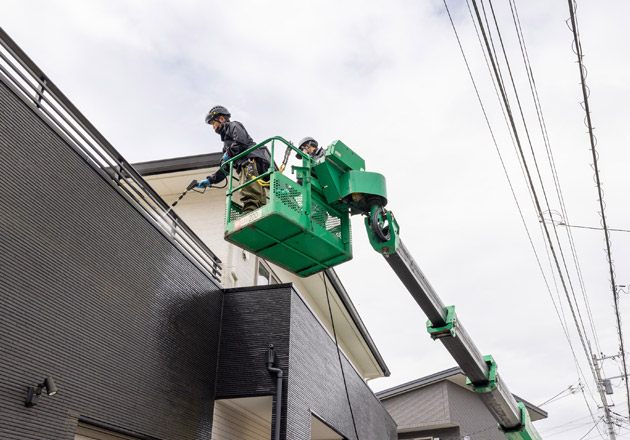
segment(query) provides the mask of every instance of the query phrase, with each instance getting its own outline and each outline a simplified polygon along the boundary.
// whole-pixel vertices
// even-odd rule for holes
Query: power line
[[[582,229],[599,230],[604,230],[604,228],[574,225],[570,225],[563,222],[559,222],[558,225],[561,226],[565,226],[568,228],[578,228]],[[625,229],[621,229],[607,228],[608,231],[625,232],[630,232],[630,230]]]
[[[542,191],[544,200],[548,210],[551,210],[546,190],[542,180],[540,170],[533,147],[531,138],[519,96],[510,64],[507,56],[505,47],[492,2],[492,0],[489,0],[490,8],[501,47],[507,68],[521,118],[530,150],[536,172]],[[582,325],[582,330],[586,333],[580,309],[577,300],[570,275],[568,269],[562,246],[555,225],[553,225],[554,234],[558,247],[569,286],[575,302],[579,319],[575,325]],[[538,205],[539,216],[542,218],[542,214]],[[521,147],[520,141],[518,142],[519,150]],[[522,155],[522,160],[525,161],[524,155]]]
[[[460,38],[455,26],[449,9],[446,0],[443,0],[450,21],[462,55],[474,89],[483,114],[500,161],[518,211],[529,241],[533,251],[547,289],[551,296],[551,291],[537,252],[527,225],[520,205],[517,198],[504,161],[500,151],[491,125],[478,89],[470,68],[468,61],[462,46]],[[558,315],[558,318],[560,318],[556,304],[552,297],[550,297]]]
[[[597,378],[589,354],[590,350],[585,341],[583,332],[581,328],[575,312],[575,309],[571,301],[567,287],[558,259],[547,225],[543,222],[542,224],[563,286],[580,339],[588,361],[593,377]],[[505,90],[500,82],[499,84],[502,97],[506,107],[512,128],[527,175],[529,185],[531,186],[539,216],[542,218],[542,211],[532,178],[525,158],[512,113],[509,104]],[[482,22],[476,0],[472,0],[473,6],[475,10],[489,55],[491,52],[489,42]],[[607,417],[609,421],[609,416],[607,403],[599,382],[598,384],[598,389]],[[490,54],[490,58],[496,78],[500,78],[494,58]]]
[[[569,387],[563,390],[555,395],[544,402],[535,406],[539,407],[543,407],[542,406],[568,396],[573,394],[578,390],[574,390],[574,385],[570,385]],[[566,396],[558,397],[567,392],[567,391],[570,393]]]
[[[599,173],[598,162],[598,158],[595,147],[595,140],[589,106],[585,74],[582,60],[583,58],[576,17],[575,12],[575,0],[568,0],[572,29],[575,45],[575,49],[579,66],[580,76],[584,107],[586,117],[596,182],[598,191],[598,197],[601,219],[604,232],[606,247],[606,254],[609,267],[610,281],[613,295],[616,318],[617,328],[620,344],[624,373],[626,377],[626,396],[630,417],[630,388],[627,378],[628,377],[623,336],[618,301],[618,293],[616,287],[614,270],[612,261],[610,236],[607,225],[604,206],[602,186]]]
[[[520,22],[515,0],[509,0],[510,8],[519,43],[520,48],[531,91],[532,97],[536,110],[538,121],[546,151],[558,199],[563,216],[568,222],[568,214],[561,187],[560,181],[552,151],[541,103],[528,54]],[[601,352],[599,341],[591,310],[579,261],[572,234],[569,228],[564,231],[566,231],[582,294],[586,308],[592,333],[594,337],[596,349]]]
[[[600,421],[599,421],[580,438],[579,440],[583,440],[587,435],[595,429],[601,420],[600,418]]]
[[[495,140],[489,122],[487,121],[491,133],[495,142],[495,146],[509,184],[522,221],[530,243],[549,294],[551,300],[572,352],[579,373],[581,373],[581,367],[577,361],[569,333],[563,306],[559,294],[557,282],[547,247],[545,248],[549,262],[560,309],[559,311],[550,289],[543,269],[535,247],[534,245],[517,198],[514,191],[502,157]],[[496,95],[501,110],[516,154],[518,158],[518,149],[497,87],[497,82],[502,82],[502,76],[499,68],[499,78],[495,80],[479,31],[468,0],[466,0],[467,6],[475,31]],[[535,203],[530,185],[526,185],[532,204],[535,210]],[[518,162],[524,179],[527,180],[524,168],[522,163],[519,158]],[[485,112],[481,98],[478,96],[482,110]],[[475,82],[469,69],[473,86],[476,88]],[[462,48],[462,54],[467,65],[468,65],[465,55]],[[541,226],[541,231],[544,241],[544,232]],[[490,38],[494,51],[494,45],[490,34]],[[457,33],[453,24],[457,39]]]
[[[339,364],[343,380],[346,397],[348,404],[355,435],[356,439],[359,440],[359,436],[358,433],[355,419],[352,405],[349,393],[342,360],[337,336],[335,327],[328,289],[326,279],[327,275],[324,273],[322,273],[326,295],[327,302],[330,315],[331,322]]]
[[[546,286],[571,350],[576,367],[581,376],[585,377],[576,356],[569,334],[555,302],[548,283],[530,234],[517,198],[516,196],[499,149],[490,123],[473,76],[459,37],[447,4],[445,0],[443,1],[450,20],[461,52],[478,99],[492,138],[511,190],[514,199],[533,251],[537,261]],[[468,0],[467,1],[468,9],[485,59],[499,102],[502,102],[496,85],[497,81],[502,86],[502,77],[500,74],[496,75],[496,83],[489,62],[486,53],[483,49],[483,45],[477,29],[477,25],[473,16]],[[508,130],[516,151],[518,152],[513,133],[512,132],[502,105],[501,107],[502,111],[507,125],[508,125]],[[583,387],[582,392],[585,402],[594,423],[595,419],[585,395]],[[532,198],[532,203],[534,203],[534,198],[530,186],[527,186]],[[519,161],[524,177],[527,178],[521,161]],[[489,49],[487,54],[492,55]],[[507,102],[506,105],[509,111],[509,105]],[[562,307],[562,303],[560,300],[560,307]],[[480,26],[484,25],[480,21]]]

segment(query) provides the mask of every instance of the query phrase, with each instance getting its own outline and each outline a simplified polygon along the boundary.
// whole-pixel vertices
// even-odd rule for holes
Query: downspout
[[[273,440],[280,440],[281,409],[282,405],[282,389],[283,373],[282,369],[275,367],[276,361],[276,356],[273,348],[273,344],[269,344],[267,355],[267,370],[272,373],[276,374],[277,381],[276,392],[275,421],[275,426]]]

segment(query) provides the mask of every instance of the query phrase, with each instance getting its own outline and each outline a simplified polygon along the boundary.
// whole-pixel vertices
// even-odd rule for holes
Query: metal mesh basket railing
[[[272,193],[275,201],[279,201],[281,203],[287,208],[299,215],[303,215],[303,194],[301,188],[297,188],[300,185],[287,179],[274,178],[272,186]]]
[[[314,200],[312,203],[312,209],[313,213],[312,218],[313,223],[318,225],[334,235],[339,239],[342,239],[341,226],[341,218],[339,215],[328,210],[321,204]]]

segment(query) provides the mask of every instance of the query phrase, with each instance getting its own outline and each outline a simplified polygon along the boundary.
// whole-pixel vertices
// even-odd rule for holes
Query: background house
[[[376,393],[398,425],[398,439],[449,440],[505,440],[505,435],[497,429],[497,422],[483,404],[478,395],[466,387],[466,378],[460,367],[455,367]],[[516,396],[515,400],[524,402],[533,422],[547,417],[547,412]]]

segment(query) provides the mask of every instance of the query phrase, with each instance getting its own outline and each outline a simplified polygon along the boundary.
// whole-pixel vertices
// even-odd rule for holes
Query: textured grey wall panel
[[[289,365],[290,369],[288,401],[288,416],[287,439],[310,440],[310,411],[314,412],[350,440],[356,438],[334,341],[309,310],[299,296],[293,295],[291,307],[291,332]],[[376,439],[396,439],[396,426],[393,420],[376,397],[343,355],[342,361],[359,438],[363,440]]]
[[[456,424],[460,425],[460,432],[462,436],[468,435],[471,440],[505,440],[505,435],[500,432],[497,427],[497,422],[486,408],[477,394],[449,382],[447,385],[452,418]]]
[[[218,286],[201,272],[80,157],[29,108],[0,82],[0,439],[72,439],[78,417],[83,416],[165,440],[207,438],[211,430],[222,300]],[[55,379],[60,393],[53,397],[42,397],[34,408],[24,408],[27,385],[34,385],[50,374]]]
[[[498,431],[496,422],[476,394],[448,381],[443,381],[383,400],[383,404],[398,424],[398,430],[414,430],[400,435],[399,439],[406,439],[427,436],[438,437],[442,440],[459,440],[461,436],[469,436],[470,440],[504,440],[505,436]],[[447,424],[457,425],[457,428],[439,429],[413,429],[432,425]]]
[[[446,382],[439,382],[399,395],[383,400],[383,404],[396,422],[399,430],[442,424],[453,423],[451,417],[449,409]]]

